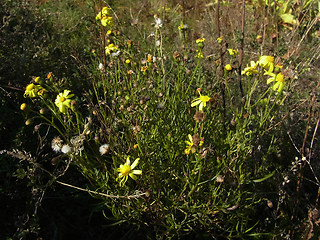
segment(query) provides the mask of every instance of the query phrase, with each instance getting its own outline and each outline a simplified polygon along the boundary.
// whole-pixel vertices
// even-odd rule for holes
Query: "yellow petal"
[[[201,102],[202,101],[198,98],[192,101],[194,102],[191,103],[191,107],[193,107],[200,104]]]
[[[141,175],[142,174],[142,170],[133,170],[132,173],[137,175]]]
[[[131,168],[132,169],[134,169],[137,165],[139,162],[140,158],[138,158],[132,163]]]

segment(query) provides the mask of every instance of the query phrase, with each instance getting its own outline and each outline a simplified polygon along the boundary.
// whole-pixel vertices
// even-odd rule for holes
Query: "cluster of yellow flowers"
[[[42,86],[37,84],[32,83],[28,85],[27,85],[24,95],[24,97],[28,97],[33,98],[40,96],[43,96],[46,91]]]
[[[119,51],[119,47],[114,45],[112,42],[110,45],[109,43],[109,45],[105,47],[105,51],[107,55],[109,55],[113,53],[117,53],[115,52]]]
[[[242,72],[243,75],[251,76],[254,74],[258,74],[258,70],[256,69],[259,65],[260,66],[265,70],[264,75],[268,75],[271,78],[267,79],[267,84],[269,84],[272,82],[274,82],[272,89],[278,91],[279,93],[283,91],[284,85],[284,77],[282,73],[277,71],[278,70],[282,68],[283,67],[279,65],[275,65],[274,61],[274,57],[270,56],[262,55],[257,62],[251,61],[250,63]],[[274,72],[275,68],[277,70]]]
[[[104,27],[108,26],[112,27],[113,25],[113,17],[110,16],[111,10],[111,8],[105,7],[96,15],[96,20],[98,21],[99,19],[101,23]]]
[[[24,97],[34,98],[39,97],[45,97],[46,92],[48,91],[39,84],[37,83],[42,83],[40,77],[36,77],[35,79],[34,77],[34,83],[32,83],[28,84],[24,93]],[[64,92],[58,94],[55,100],[55,104],[58,108],[61,113],[65,114],[67,110],[67,109],[72,108],[71,103],[71,98],[75,95],[73,94],[68,94],[71,92],[68,90],[64,90]],[[20,108],[23,112],[27,107],[27,103],[23,103],[20,107]],[[47,81],[52,80],[52,79],[54,75],[51,73],[49,73],[47,78],[49,80]]]

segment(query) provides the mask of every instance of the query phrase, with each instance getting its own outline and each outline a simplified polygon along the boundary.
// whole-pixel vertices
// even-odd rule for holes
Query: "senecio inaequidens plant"
[[[84,94],[74,91],[65,79],[58,79],[50,72],[46,78],[36,77],[27,85],[24,95],[26,102],[19,107],[25,114],[29,125],[33,122],[39,126],[50,126],[52,155],[63,160],[58,163],[66,169],[73,163],[89,183],[90,193],[101,198],[117,220],[128,221],[142,227],[154,225],[158,236],[171,236],[189,233],[201,229],[215,236],[244,237],[248,234],[259,234],[259,221],[256,206],[265,199],[263,187],[259,188],[259,183],[272,177],[267,155],[275,149],[275,139],[269,133],[278,121],[279,107],[284,103],[289,82],[281,71],[284,66],[275,62],[274,57],[263,55],[256,61],[252,60],[240,73],[246,96],[240,96],[234,81],[238,75],[232,65],[239,53],[238,49],[228,49],[230,62],[221,68],[219,61],[214,64],[217,70],[222,69],[222,78],[213,75],[210,86],[202,64],[207,61],[203,36],[190,45],[190,51],[172,53],[167,50],[164,35],[165,25],[159,16],[155,16],[154,32],[146,40],[146,47],[117,30],[117,24],[109,7],[104,7],[96,16],[97,22],[106,34],[102,35],[104,45],[100,50],[104,59],[99,58],[98,50],[92,50],[92,65],[87,69],[93,77],[91,90],[83,89]],[[187,25],[181,22],[177,29],[187,34]],[[219,44],[227,39],[221,36],[217,40]],[[221,95],[221,84],[226,94]],[[180,39],[183,45],[187,38]],[[192,57],[187,53],[196,52]]]

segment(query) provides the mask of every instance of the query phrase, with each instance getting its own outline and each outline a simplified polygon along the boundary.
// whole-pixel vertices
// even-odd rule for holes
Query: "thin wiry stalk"
[[[112,198],[118,198],[131,200],[129,199],[135,199],[144,196],[148,196],[148,192],[143,192],[141,193],[139,192],[136,194],[124,196],[120,195],[112,195],[99,192],[86,189],[82,188],[69,184],[59,181],[55,181],[58,183],[65,186],[82,191],[93,194],[105,197]]]
[[[218,77],[219,81],[221,80],[223,73],[223,65],[224,67],[223,60],[223,55],[222,46],[223,45],[219,44],[219,53],[220,67],[217,72],[218,73]],[[220,20],[220,0],[218,0],[217,5],[217,7],[216,12],[217,10],[216,17],[216,23],[218,36],[221,37]],[[223,81],[221,81],[221,92],[223,101],[223,105],[224,117],[225,115],[225,110],[226,106],[225,99],[225,86]]]
[[[244,94],[241,79],[241,72],[243,56],[244,48],[245,29],[245,0],[243,0],[242,7],[242,22],[241,29],[242,33],[240,45],[239,56],[238,77],[239,86],[241,94],[241,98],[244,98]]]

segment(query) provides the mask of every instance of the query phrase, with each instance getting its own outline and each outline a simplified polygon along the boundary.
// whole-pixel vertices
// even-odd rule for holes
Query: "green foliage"
[[[193,57],[186,63],[176,57],[176,60],[168,58],[174,54],[165,48],[165,41],[162,35],[162,19],[156,18],[154,39],[143,39],[148,44],[152,46],[150,54],[141,54],[140,41],[135,45],[127,35],[123,35],[116,30],[108,32],[103,42],[108,50],[107,55],[100,59],[93,52],[93,63],[85,70],[92,76],[92,88],[84,92],[86,99],[82,101],[64,89],[68,81],[61,81],[52,76],[45,79],[41,78],[27,86],[25,95],[29,95],[32,101],[26,102],[34,113],[46,108],[45,112],[31,117],[41,119],[41,122],[54,128],[59,138],[53,139],[52,144],[54,150],[61,153],[60,157],[65,160],[65,169],[72,161],[89,182],[94,191],[89,191],[98,197],[111,196],[105,200],[106,207],[110,209],[116,221],[129,221],[141,227],[150,224],[157,226],[158,237],[165,236],[182,235],[203,229],[211,234],[233,237],[246,237],[260,220],[252,218],[255,207],[263,198],[260,194],[259,183],[270,178],[274,173],[273,162],[267,159],[274,149],[274,140],[268,137],[269,128],[277,119],[277,114],[286,97],[276,85],[283,82],[283,76],[279,73],[272,73],[274,84],[267,85],[263,73],[276,71],[272,57],[261,58],[243,78],[246,94],[238,104],[234,99],[239,97],[236,88],[227,82],[235,82],[236,72],[225,70],[224,75],[221,79],[215,73],[211,76],[213,84],[207,85],[202,70],[203,57],[202,50],[205,46],[205,39],[197,40],[197,48]],[[226,96],[222,99],[218,97],[220,93],[219,84],[225,84]],[[263,160],[253,158],[263,148]],[[130,165],[129,157],[141,160]],[[186,74],[186,69],[193,69],[190,74]],[[32,95],[27,92],[36,90]],[[217,72],[222,66],[217,65]]]
[[[263,19],[275,17],[271,23],[261,22],[263,36],[254,33],[246,35],[236,25],[222,31],[216,25],[212,29],[219,32],[219,40],[206,30],[199,33],[195,22],[188,27],[181,22],[187,22],[184,6],[162,7],[154,6],[151,17],[146,14],[146,25],[137,18],[118,15],[115,9],[101,9],[104,5],[92,6],[86,2],[79,3],[69,0],[45,3],[34,9],[30,6],[17,10],[18,4],[7,0],[4,13],[10,17],[4,31],[3,45],[9,51],[12,46],[8,36],[12,34],[17,37],[15,47],[25,40],[30,49],[24,54],[48,64],[36,69],[38,62],[30,61],[25,65],[29,83],[24,82],[25,89],[22,110],[28,127],[32,126],[40,141],[34,157],[24,152],[14,151],[6,153],[21,159],[12,176],[21,180],[28,179],[30,186],[44,190],[55,183],[86,192],[101,202],[101,210],[112,225],[130,224],[146,232],[147,237],[160,239],[193,237],[231,239],[257,239],[282,237],[293,230],[287,224],[292,218],[301,219],[307,208],[301,207],[293,196],[300,180],[296,169],[299,164],[307,163],[314,177],[314,182],[319,183],[310,161],[311,153],[307,160],[304,148],[290,167],[296,155],[289,130],[292,125],[284,123],[299,98],[307,97],[295,92],[298,77],[306,73],[306,65],[317,58],[316,52],[310,59],[298,48],[313,48],[301,42],[310,34],[298,28],[299,24],[307,29],[317,24],[300,18],[301,14],[307,14],[312,18],[315,12],[304,8],[298,9],[296,5],[289,9],[288,2],[277,5],[252,1],[247,10],[250,16],[260,15]],[[315,218],[309,217],[307,222],[308,232],[297,231],[296,236],[310,236],[319,229],[314,226]],[[73,166],[85,178],[73,184],[65,176]],[[234,11],[235,3],[222,1],[220,13]],[[20,55],[12,48],[12,58],[3,57],[7,67]],[[315,136],[310,140],[305,138],[302,144],[312,146]],[[294,30],[296,34],[287,40],[288,29]],[[301,124],[297,134],[303,135],[305,125]],[[32,34],[30,39],[22,40],[25,33]],[[23,21],[19,17],[23,14],[31,15]],[[10,76],[3,67],[1,76]],[[205,6],[209,10],[216,2]],[[313,122],[309,118],[306,129]],[[295,42],[297,48],[290,49]],[[26,32],[20,30],[24,25]]]

